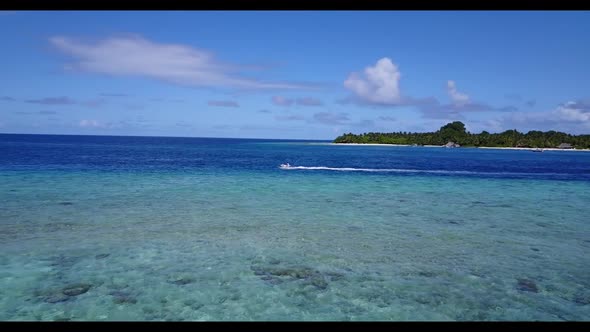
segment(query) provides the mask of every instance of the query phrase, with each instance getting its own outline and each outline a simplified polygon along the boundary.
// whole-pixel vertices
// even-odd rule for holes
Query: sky
[[[0,133],[115,135],[260,138],[305,139],[332,139],[344,133],[408,131],[415,132],[434,131],[450,121],[463,121],[470,132],[516,130],[556,130],[576,134],[590,134],[590,11],[182,11],[0,11]]]

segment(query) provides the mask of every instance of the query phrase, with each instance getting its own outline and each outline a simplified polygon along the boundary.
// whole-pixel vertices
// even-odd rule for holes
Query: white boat
[[[292,166],[288,163],[284,163],[286,164],[281,164],[279,167],[282,169],[288,169]]]
[[[536,152],[542,152],[545,150],[538,148],[534,149],[531,151]]]

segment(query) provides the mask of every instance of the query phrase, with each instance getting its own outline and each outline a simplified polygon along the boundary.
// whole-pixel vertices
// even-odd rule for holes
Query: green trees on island
[[[447,124],[435,132],[418,133],[402,132],[382,133],[370,132],[357,135],[350,133],[339,136],[334,141],[334,143],[355,143],[366,144],[370,143],[387,144],[392,144],[443,145],[449,142],[453,142],[463,146],[504,147],[556,148],[563,143],[569,144],[575,148],[590,148],[590,135],[573,135],[561,132],[553,131],[544,132],[540,131],[530,131],[527,133],[522,133],[516,130],[507,130],[501,133],[491,133],[484,131],[478,134],[474,134],[467,131],[464,124],[460,120]]]

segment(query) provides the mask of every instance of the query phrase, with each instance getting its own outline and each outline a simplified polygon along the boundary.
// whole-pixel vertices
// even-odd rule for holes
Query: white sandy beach
[[[536,148],[526,148],[508,147],[479,147],[477,148],[484,149],[498,149],[517,150],[536,150]],[[590,149],[569,149],[549,148],[542,148],[543,151],[590,151]]]
[[[358,143],[311,143],[309,144],[326,145],[331,145],[354,146],[383,146],[400,147],[404,147],[411,146],[413,145],[391,144],[367,143],[368,144]],[[536,148],[512,147],[463,147],[466,148],[491,149],[516,150],[536,150]],[[570,149],[548,148],[543,148],[542,151],[590,151],[590,149]],[[433,145],[425,145],[422,147],[439,147],[443,148],[445,146]]]

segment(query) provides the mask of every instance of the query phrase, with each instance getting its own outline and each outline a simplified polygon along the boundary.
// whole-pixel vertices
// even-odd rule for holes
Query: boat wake
[[[286,170],[321,170],[330,171],[353,172],[379,172],[402,173],[415,173],[438,174],[447,174],[470,175],[488,175],[521,176],[554,176],[567,175],[569,174],[555,173],[530,173],[508,172],[483,172],[471,171],[455,170],[457,171],[449,170],[431,170],[409,169],[397,169],[393,168],[387,169],[362,168],[338,167],[310,166],[301,166],[281,165],[280,168]]]

